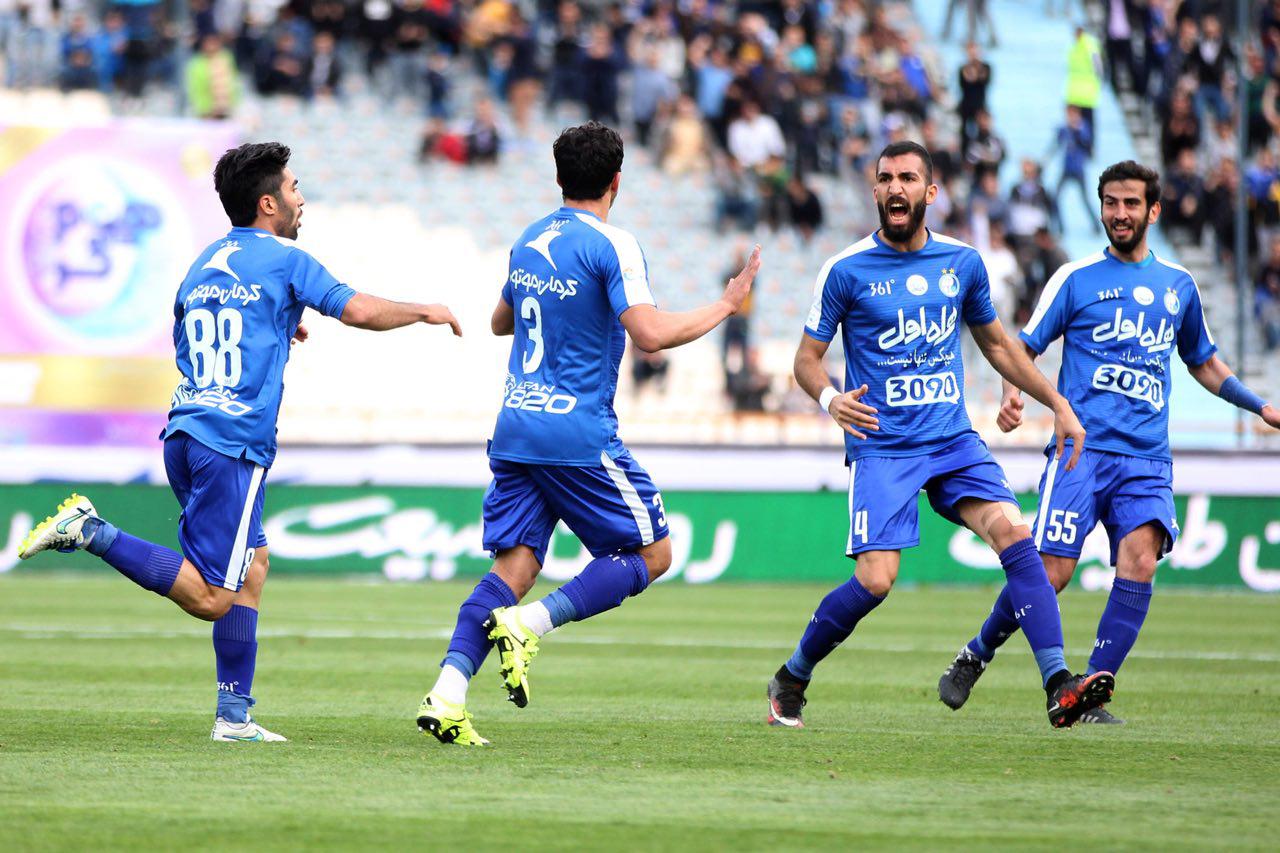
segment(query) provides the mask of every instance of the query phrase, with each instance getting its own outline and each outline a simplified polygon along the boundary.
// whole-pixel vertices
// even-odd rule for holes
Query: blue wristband
[[[1236,376],[1232,375],[1223,382],[1218,393],[1222,399],[1240,408],[1255,414],[1260,414],[1262,410],[1267,404],[1264,400],[1242,383]]]

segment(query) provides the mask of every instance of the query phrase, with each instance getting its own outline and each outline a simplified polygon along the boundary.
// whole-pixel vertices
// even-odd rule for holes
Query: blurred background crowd
[[[273,130],[272,114],[323,109],[326,119],[307,126],[337,133],[386,111],[414,130],[394,155],[426,175],[422,199],[444,192],[453,173],[490,172],[509,182],[503,161],[549,162],[544,148],[555,128],[590,117],[621,128],[628,145],[626,170],[641,169],[650,198],[670,201],[694,185],[705,208],[636,225],[637,234],[654,256],[670,245],[678,270],[724,242],[685,243],[689,229],[780,244],[795,260],[781,274],[810,280],[823,258],[877,226],[868,190],[874,154],[891,140],[920,139],[933,153],[940,196],[929,212],[930,226],[975,244],[987,260],[996,307],[1007,324],[1023,322],[1055,267],[1101,245],[1095,181],[1102,167],[1099,102],[1111,95],[1140,154],[1146,140],[1164,177],[1163,234],[1171,245],[1223,279],[1234,260],[1236,190],[1246,191],[1250,339],[1266,365],[1280,341],[1280,0],[1249,0],[1246,31],[1235,28],[1237,3],[1224,0],[921,0],[915,4],[872,0],[237,0],[0,0],[4,84],[11,88],[55,87],[105,93],[117,114],[168,112]],[[720,350],[724,397],[734,410],[808,411],[809,405],[756,343],[760,337],[795,343],[810,286],[788,283],[786,300],[765,286],[752,311],[728,326]],[[992,109],[991,92],[1022,62],[1055,66],[1066,78],[1062,91],[1029,92],[1019,114]],[[1015,7],[1071,34],[1051,56],[1017,54],[1025,38],[999,10]],[[666,382],[666,358],[641,356],[632,362],[636,387]],[[681,291],[693,295],[714,287],[724,256]],[[1008,134],[1026,136],[1025,125],[1035,125],[1038,149],[1014,154]],[[1240,161],[1237,134],[1243,125],[1247,155]],[[542,165],[530,183],[550,180]],[[665,224],[674,234],[649,240]],[[1233,300],[1228,279],[1219,301]]]

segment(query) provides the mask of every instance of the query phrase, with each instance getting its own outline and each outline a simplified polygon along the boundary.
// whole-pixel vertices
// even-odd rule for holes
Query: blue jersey
[[[980,326],[996,320],[985,266],[974,248],[951,238],[930,232],[925,246],[916,252],[900,252],[885,245],[875,233],[828,260],[817,277],[813,302],[804,331],[817,340],[831,342],[840,326],[846,360],[845,390],[869,386],[863,401],[877,409],[880,430],[868,432],[865,441],[845,434],[847,460],[876,456],[914,456],[930,453],[966,434],[974,434],[964,405],[964,379],[958,320]]]
[[[1061,267],[1047,283],[1036,309],[1020,336],[1035,352],[1043,352],[1054,339],[1063,337],[1062,363],[1057,384],[1060,393],[1069,401],[1086,430],[1087,448],[1170,461],[1167,403],[1171,388],[1170,358],[1175,344],[1182,360],[1191,366],[1205,363],[1217,350],[1204,318],[1199,290],[1188,270],[1151,255],[1141,263],[1124,263],[1106,250]]]
[[[493,458],[519,462],[567,465],[600,465],[602,452],[615,459],[626,450],[617,436],[618,423],[613,405],[620,363],[625,347],[625,331],[618,317],[631,306],[655,304],[648,283],[646,262],[635,237],[582,210],[564,207],[528,227],[513,246],[502,297],[515,310],[514,334],[503,401],[488,454]]]
[[[290,353],[290,341],[306,306],[338,318],[355,291],[335,279],[322,265],[292,242],[257,229],[237,227],[207,248],[192,265],[179,288],[174,309],[174,337],[177,367],[183,377],[173,396],[168,423],[161,438],[182,432],[220,453],[270,467],[276,453],[276,426],[283,388],[283,372]]]

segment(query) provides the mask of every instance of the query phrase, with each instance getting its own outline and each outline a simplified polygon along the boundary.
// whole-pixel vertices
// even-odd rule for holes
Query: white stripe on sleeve
[[[607,224],[587,214],[579,213],[577,218],[605,236],[609,241],[617,256],[626,299],[628,306],[643,304],[656,305],[647,277],[647,272],[642,251],[636,238],[627,231]]]

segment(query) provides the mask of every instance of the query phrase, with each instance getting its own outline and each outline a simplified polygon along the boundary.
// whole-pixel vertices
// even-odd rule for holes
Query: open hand
[[[879,431],[877,409],[860,401],[869,389],[865,383],[861,387],[836,396],[829,405],[828,412],[845,431],[859,439],[867,439],[866,435],[855,427],[867,430]]]
[[[742,270],[727,283],[722,299],[729,304],[735,314],[740,309],[751,289],[755,277],[761,265],[761,247],[757,243]]]

